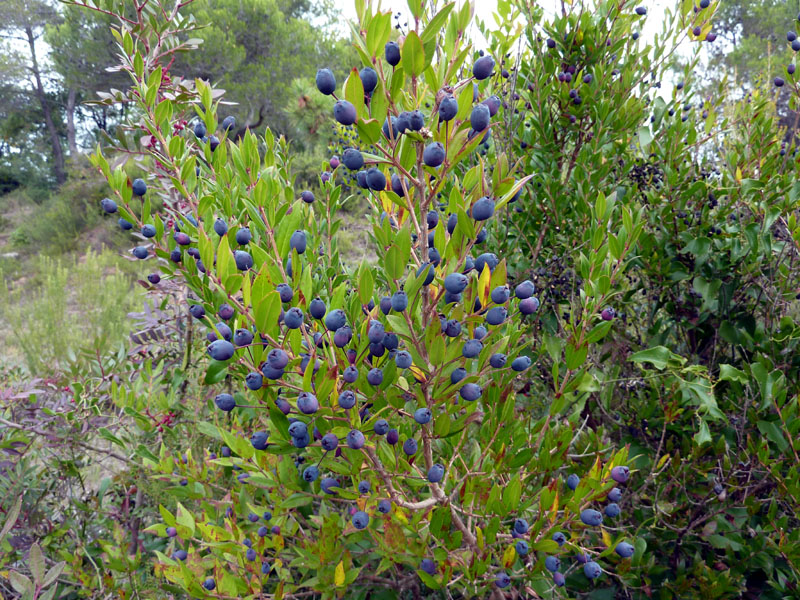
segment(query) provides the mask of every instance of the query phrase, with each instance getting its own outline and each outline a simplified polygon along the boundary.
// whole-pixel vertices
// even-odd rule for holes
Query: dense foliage
[[[103,3],[129,86],[103,98],[96,110],[126,110],[117,145],[98,147],[91,160],[111,187],[99,210],[136,238],[131,255],[150,268],[144,286],[152,298],[126,351],[99,345],[72,360],[69,382],[17,379],[4,388],[2,504],[6,525],[0,535],[0,576],[24,598],[104,597],[335,598],[493,597],[680,598],[795,598],[800,577],[798,418],[798,166],[793,145],[785,144],[772,89],[754,87],[744,99],[700,95],[692,76],[702,46],[714,43],[714,3],[683,3],[665,14],[661,32],[651,41],[639,35],[648,10],[629,4],[568,5],[553,18],[525,0],[498,2],[497,26],[480,25],[489,47],[479,51],[469,41],[472,5],[411,3],[409,23],[358,0],[350,54],[318,71],[307,117],[337,145],[311,189],[298,181],[292,146],[271,131],[239,131],[217,82],[183,78],[167,69],[176,54],[186,64],[204,64],[191,17],[157,2],[128,13],[122,0]],[[346,205],[363,207],[376,263],[351,264],[339,251]],[[688,40],[697,48],[676,86],[662,91],[676,48]],[[119,156],[128,156],[142,177],[130,177]],[[102,466],[103,478],[87,478],[86,463]]]

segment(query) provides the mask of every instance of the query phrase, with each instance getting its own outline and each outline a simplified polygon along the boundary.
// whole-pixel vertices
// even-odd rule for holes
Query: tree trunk
[[[53,167],[56,180],[59,185],[63,184],[66,180],[64,156],[59,137],[52,117],[52,113],[42,83],[35,48],[35,38],[31,26],[26,26],[25,30],[31,54],[32,67],[31,69],[34,76],[35,84],[35,92],[36,96],[39,101],[43,111],[45,122],[51,141],[53,156]]]
[[[78,150],[76,142],[76,132],[74,120],[74,116],[76,99],[76,89],[72,86],[69,90],[68,95],[66,111],[67,125],[67,133],[69,152],[73,159],[78,155]]]

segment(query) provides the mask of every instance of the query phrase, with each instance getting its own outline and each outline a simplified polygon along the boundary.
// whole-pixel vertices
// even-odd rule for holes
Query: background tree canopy
[[[0,39],[4,40],[0,50],[0,111],[3,134],[0,156],[6,190],[23,182],[47,186],[65,182],[67,174],[66,158],[79,159],[101,139],[104,132],[114,137],[116,125],[125,117],[126,108],[86,104],[111,89],[126,89],[130,82],[116,69],[117,51],[110,29],[113,18],[99,12],[72,10],[51,0],[25,1],[9,0],[0,7]],[[193,35],[202,40],[201,51],[179,55],[169,69],[173,74],[190,79],[203,78],[226,90],[227,111],[237,116],[240,129],[268,126],[292,139],[304,140],[307,133],[289,115],[303,100],[303,93],[310,93],[318,65],[332,63],[334,57],[352,56],[354,52],[335,25],[338,17],[331,2],[279,0],[213,1],[199,0],[189,5],[186,16],[195,20],[198,28]]]

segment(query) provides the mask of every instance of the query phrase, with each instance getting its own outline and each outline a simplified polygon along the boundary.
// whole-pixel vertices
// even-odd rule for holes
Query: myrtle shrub
[[[471,5],[447,4],[436,12],[415,4],[413,26],[399,43],[391,40],[392,16],[359,3],[355,44],[362,61],[339,87],[330,70],[320,69],[316,87],[331,99],[332,118],[355,133],[358,142],[320,175],[320,194],[293,189],[290,154],[283,140],[248,132],[236,143],[226,138],[233,121],[216,119],[221,96],[206,82],[171,79],[165,68],[171,52],[186,48],[180,13],[142,12],[136,27],[123,19],[116,31],[124,70],[133,78],[130,92],[106,99],[134,104],[139,118],[130,125],[150,163],[148,180],[130,181],[98,151],[92,159],[115,193],[102,207],[147,238],[132,255],[154,262],[162,277],[182,279],[191,291],[190,312],[208,331],[206,384],[214,386],[217,411],[195,423],[211,444],[143,459],[155,476],[174,480],[176,505],[160,508],[163,519],[145,530],[171,540],[167,551],[158,555],[157,573],[192,595],[255,597],[262,593],[291,594],[306,588],[332,598],[357,581],[363,594],[369,587],[450,589],[464,596],[482,596],[509,587],[545,592],[566,582],[558,557],[578,556],[579,588],[626,561],[640,562],[643,548],[620,529],[599,527],[618,513],[614,501],[629,476],[626,448],[596,456],[579,474],[565,471],[579,419],[559,416],[579,392],[587,349],[611,328],[599,310],[580,324],[566,353],[565,370],[552,403],[519,390],[519,377],[531,367],[539,340],[523,335],[540,304],[530,281],[509,283],[505,258],[479,250],[494,214],[516,199],[531,176],[517,171],[512,157],[500,154],[489,168],[475,150],[486,142],[498,102],[488,95],[495,57],[473,51],[464,34],[471,21]],[[342,264],[337,249],[338,214],[345,200],[339,183],[345,170],[354,171],[370,207],[371,235],[380,260],[375,266]],[[626,267],[641,227],[641,215],[601,195],[594,206],[597,248],[608,246],[607,235],[627,223],[627,241],[616,254],[597,254],[589,268],[598,277],[596,304]],[[151,216],[152,197],[159,197],[164,210]]]

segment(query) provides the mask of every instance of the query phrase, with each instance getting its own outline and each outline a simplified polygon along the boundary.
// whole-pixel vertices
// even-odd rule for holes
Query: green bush
[[[131,323],[128,313],[141,307],[144,296],[134,284],[134,278],[141,266],[122,259],[108,250],[99,254],[89,249],[82,258],[62,259],[39,255],[28,268],[36,275],[25,286],[4,283],[0,290],[0,318],[3,324],[1,331],[5,350],[3,362],[12,364],[21,358],[32,375],[46,376],[65,371],[80,350],[87,348],[104,355],[128,335]]]
[[[474,93],[486,93],[488,81],[475,90],[468,74],[477,58],[458,32],[470,25],[471,6],[456,11],[451,3],[434,16],[419,8],[416,29],[404,38],[402,66],[392,69],[370,57],[382,56],[391,31],[391,14],[358,7],[364,32],[355,42],[378,87],[366,105],[363,82],[355,67],[343,86],[338,107],[351,111],[370,182],[371,234],[379,254],[378,265],[349,266],[340,261],[336,242],[343,189],[336,184],[345,167],[331,164],[332,174],[323,173],[317,200],[293,190],[286,144],[269,133],[260,141],[251,132],[235,145],[219,130],[213,90],[199,79],[182,100],[158,95],[169,86],[158,63],[123,26],[118,33],[146,126],[161,154],[154,178],[130,186],[122,169],[112,170],[100,153],[92,159],[111,184],[123,219],[156,229],[152,245],[140,246],[141,258],[157,257],[166,276],[184,278],[194,297],[195,317],[208,327],[210,361],[205,377],[206,384],[226,383],[213,400],[223,411],[195,423],[212,447],[184,448],[185,458],[167,452],[144,460],[155,476],[172,478],[179,503],[145,531],[174,539],[168,553],[159,553],[158,572],[193,595],[214,591],[233,596],[315,590],[327,598],[355,583],[364,594],[371,587],[391,587],[395,579],[478,597],[515,583],[550,590],[554,577],[542,567],[545,555],[559,553],[556,531],[569,531],[569,546],[603,562],[597,544],[609,543],[611,553],[626,536],[621,530],[612,538],[594,528],[601,514],[591,509],[614,485],[611,468],[626,462],[625,448],[581,468],[582,482],[562,488],[575,421],[555,419],[581,380],[567,376],[553,407],[516,391],[518,378],[531,365],[522,325],[538,304],[530,288],[508,288],[505,262],[487,254],[471,259],[485,220],[513,200],[530,177],[517,177],[505,155],[491,171],[473,155],[485,135],[469,131],[480,117],[471,117]],[[457,115],[441,120],[429,111],[427,127],[400,136],[380,127],[402,109],[439,106],[441,87],[452,89]],[[579,370],[588,344],[601,340],[610,327],[598,315],[582,323],[579,346],[566,359],[569,370]],[[192,98],[200,102],[202,125],[222,141],[185,135],[172,124],[186,118]],[[619,209],[598,205],[595,227],[601,236],[640,214]],[[613,264],[603,257],[595,262],[599,271],[621,270],[639,231]],[[446,214],[428,228],[428,219],[446,207],[459,223],[448,230]],[[164,35],[169,23],[149,24],[137,36]],[[165,198],[165,215],[149,215],[152,196]],[[217,317],[230,322],[240,349],[235,351]],[[254,239],[248,243],[236,239],[237,229],[247,226]],[[328,313],[314,317],[314,301],[324,303]],[[387,192],[392,173],[405,181]],[[441,159],[427,156],[443,141]],[[143,224],[130,208],[142,205]]]
[[[57,190],[51,191],[47,198],[30,212],[12,235],[12,240],[17,249],[35,249],[53,254],[58,254],[73,250],[80,246],[81,234],[100,223],[100,213],[97,209],[97,203],[107,191],[106,183],[90,174],[75,171],[69,182]]]
[[[69,366],[70,386],[64,387],[62,377],[33,378],[18,370],[5,369],[0,380],[0,396],[4,401],[0,424],[4,457],[0,465],[0,528],[9,535],[0,534],[0,587],[5,597],[16,598],[15,590],[24,596],[24,578],[48,582],[38,599],[56,597],[65,599],[137,596],[144,598],[162,598],[161,584],[146,559],[152,551],[165,549],[165,540],[141,535],[143,524],[158,516],[158,502],[169,502],[168,483],[149,476],[139,463],[142,456],[153,456],[146,449],[164,442],[174,447],[191,439],[189,432],[170,428],[174,420],[185,420],[198,408],[186,399],[194,397],[184,382],[178,380],[185,337],[172,334],[159,342],[164,356],[131,361],[124,343],[114,352],[97,353],[91,348],[79,352]],[[41,549],[49,566],[54,562],[64,570],[57,584],[37,574],[34,545]],[[141,419],[130,418],[130,413],[145,406]],[[137,454],[129,456],[129,449],[138,447]]]
[[[530,380],[531,394],[548,397],[558,392],[563,363],[585,319],[605,307],[616,313],[607,342],[588,351],[583,394],[573,408],[611,448],[628,447],[632,464],[643,476],[632,480],[623,512],[647,549],[639,568],[622,574],[612,587],[615,594],[646,595],[641,589],[658,589],[661,598],[787,597],[797,590],[799,537],[783,534],[798,523],[797,406],[789,390],[798,390],[796,272],[800,235],[796,222],[798,188],[796,151],[782,142],[774,100],[767,90],[756,89],[741,102],[730,101],[721,89],[712,97],[700,98],[694,72],[716,5],[697,12],[686,2],[675,13],[667,11],[657,45],[630,35],[640,26],[636,17],[607,18],[604,11],[570,11],[541,28],[533,18],[524,31],[532,54],[520,60],[517,78],[501,81],[496,90],[518,110],[508,111],[503,134],[487,155],[512,146],[525,171],[536,174],[516,209],[492,231],[499,247],[510,252],[510,273],[517,278],[531,277],[543,291],[539,325],[546,352],[540,352],[539,377]],[[702,25],[695,54],[668,93],[662,92],[669,57],[683,29]],[[638,249],[623,276],[595,279],[596,258],[627,247],[626,235],[639,228]],[[596,236],[597,205],[611,198],[625,211],[641,211],[643,222],[637,226],[630,220],[606,239]],[[562,80],[569,66],[577,67],[572,82]],[[586,444],[587,453],[602,448]]]

